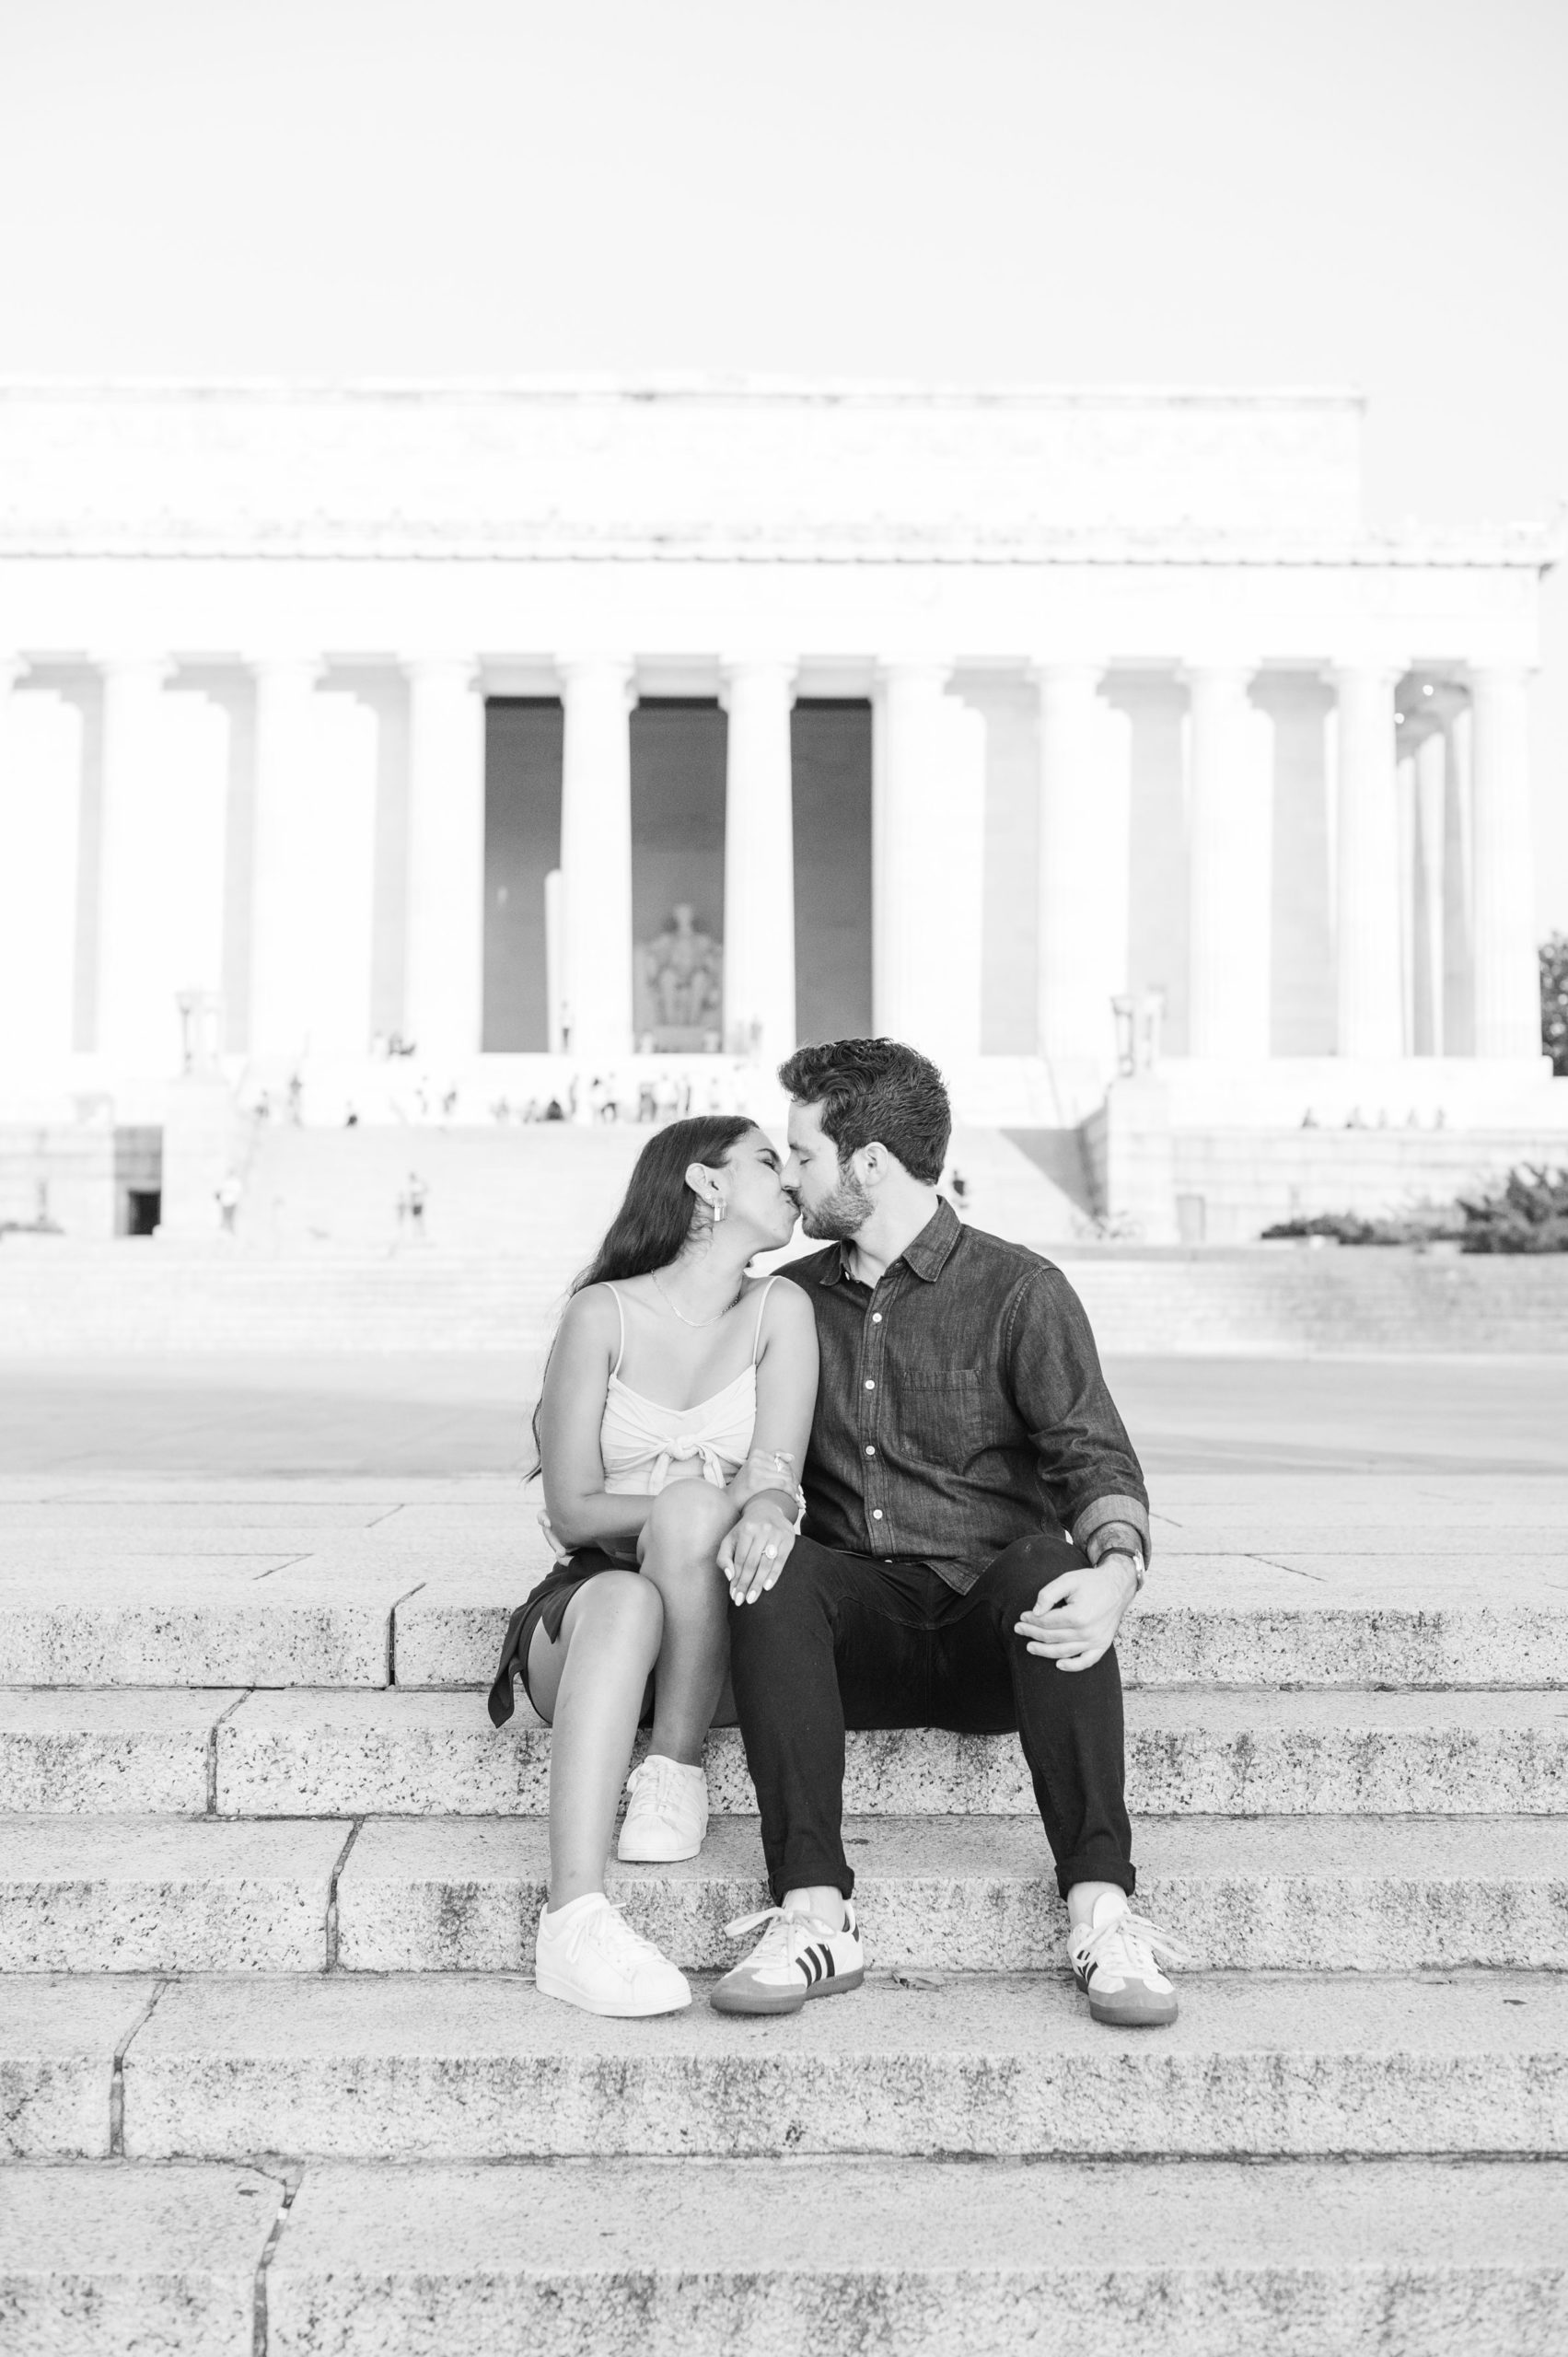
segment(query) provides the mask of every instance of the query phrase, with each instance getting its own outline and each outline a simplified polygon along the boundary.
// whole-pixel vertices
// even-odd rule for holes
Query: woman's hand
[[[735,1524],[719,1543],[717,1563],[727,1578],[732,1600],[738,1605],[750,1602],[773,1586],[783,1570],[795,1540],[794,1527],[776,1494],[764,1493],[749,1501]]]

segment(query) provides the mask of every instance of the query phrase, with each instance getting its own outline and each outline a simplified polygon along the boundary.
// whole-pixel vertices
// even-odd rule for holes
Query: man
[[[860,1985],[865,1968],[842,1832],[844,1729],[932,1724],[964,1733],[1018,1731],[1069,1916],[1068,1957],[1096,2020],[1126,2026],[1174,2021],[1176,1994],[1156,1959],[1175,1947],[1128,1908],[1135,1882],[1125,1803],[1121,1694],[1113,1638],[1144,1578],[1149,1541],[1146,1493],[1137,1460],[1105,1385],[1084,1312],[1062,1272],[1039,1255],[963,1225],[936,1190],[951,1130],[941,1074],[912,1049],[888,1039],[850,1039],[798,1051],[780,1068],[792,1099],[785,1184],[822,1251],[784,1270],[813,1301],[821,1354],[821,1380],[805,1472],[806,1521],[772,1586],[730,1612],[735,1700],[759,1805],[773,1909],[732,1929],[767,1925],[757,1948],[717,1984],[712,2001],[722,2012],[782,2013]]]

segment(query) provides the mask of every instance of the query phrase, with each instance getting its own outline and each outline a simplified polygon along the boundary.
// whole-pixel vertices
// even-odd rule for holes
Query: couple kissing
[[[728,1927],[755,1943],[711,1991],[719,2011],[772,2015],[861,1986],[866,1964],[842,1827],[846,1730],[921,1726],[1019,1736],[1067,1913],[1067,1960],[1097,2021],[1139,2027],[1175,2020],[1174,1944],[1135,1913],[1116,1631],[1144,1583],[1149,1539],[1146,1490],[1077,1298],[1061,1271],[1039,1254],[963,1225],[938,1190],[952,1124],[942,1075],[908,1045],[876,1038],[802,1049],[779,1070],[790,1102],[787,1161],[748,1118],[712,1115],[672,1122],[648,1141],[595,1260],[576,1281],[552,1346],[535,1425],[555,1567],[510,1619],[488,1708],[497,1726],[512,1715],[515,1676],[551,1727],[549,1898],[536,1935],[540,1991],[599,2015],[654,2015],[691,2004],[687,1979],[608,1898],[604,1875],[623,1783],[630,1794],[617,1849],[621,1861],[656,1863],[697,1855],[708,1829],[703,1744],[711,1724],[738,1723],[757,1797],[772,1906]],[[797,1221],[824,1248],[754,1280],[750,1261],[788,1243]],[[638,1727],[651,1728],[648,1755],[626,1780]]]

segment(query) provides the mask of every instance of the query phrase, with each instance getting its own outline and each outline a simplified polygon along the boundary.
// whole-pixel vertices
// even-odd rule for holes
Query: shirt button
[[[875,1389],[876,1386],[874,1380],[870,1379],[866,1379],[864,1387],[870,1391]]]
[[[873,1313],[872,1318],[872,1323],[882,1323],[882,1313]]]
[[[869,1457],[875,1456],[876,1452],[875,1446],[871,1445],[867,1445],[865,1453]]]
[[[879,1520],[883,1518],[883,1510],[873,1510],[873,1519]]]

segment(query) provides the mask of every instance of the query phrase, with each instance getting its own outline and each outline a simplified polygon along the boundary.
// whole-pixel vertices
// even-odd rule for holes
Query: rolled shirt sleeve
[[[1051,1263],[1041,1263],[1029,1272],[1011,1305],[1005,1351],[1016,1410],[1028,1431],[1047,1503],[1074,1543],[1086,1550],[1095,1533],[1111,1523],[1125,1525],[1138,1534],[1146,1562],[1152,1550],[1147,1492],[1139,1462],[1104,1378],[1088,1318],[1066,1275]]]

